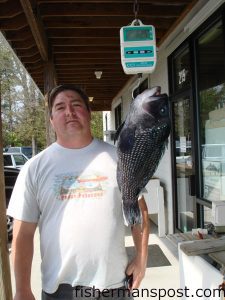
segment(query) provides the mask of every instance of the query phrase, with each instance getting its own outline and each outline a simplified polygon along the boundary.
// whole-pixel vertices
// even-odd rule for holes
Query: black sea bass
[[[123,212],[126,225],[130,224],[131,225],[141,223],[141,216],[138,204],[138,196],[153,175],[165,150],[170,130],[170,124],[168,104],[168,96],[165,94],[160,94],[161,88],[159,87],[155,87],[149,90],[146,90],[135,98],[131,104],[130,110],[127,116],[123,126],[117,134],[119,135],[117,148],[118,154],[117,177],[118,184],[122,195],[123,203]]]

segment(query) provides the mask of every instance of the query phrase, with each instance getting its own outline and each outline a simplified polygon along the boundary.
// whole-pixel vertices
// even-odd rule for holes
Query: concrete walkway
[[[149,244],[155,244],[159,245],[161,249],[169,261],[171,265],[169,266],[164,266],[147,268],[145,277],[142,282],[138,298],[136,294],[134,299],[157,299],[155,300],[161,299],[166,300],[179,299],[175,297],[171,297],[172,293],[172,289],[179,289],[179,267],[176,250],[166,238],[159,238],[157,234],[157,227],[151,222],[151,233],[149,239]],[[38,231],[35,236],[35,250],[32,269],[32,278],[31,280],[33,292],[36,300],[41,300],[41,288],[40,265],[39,236]],[[168,294],[169,291],[169,295],[162,297],[156,296],[150,297],[151,293],[151,289],[157,289],[153,291],[159,295],[159,289],[165,289]],[[132,237],[128,234],[125,241],[126,246],[133,246]],[[13,294],[15,290],[15,284],[13,274],[12,278]],[[141,297],[141,293],[143,290],[143,297]],[[165,292],[161,291],[161,295]],[[149,253],[150,258],[152,253]]]

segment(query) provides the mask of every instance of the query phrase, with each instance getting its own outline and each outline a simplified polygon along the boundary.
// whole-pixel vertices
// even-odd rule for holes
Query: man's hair
[[[88,111],[90,111],[89,98],[82,88],[81,88],[78,86],[71,84],[62,84],[64,85],[59,85],[53,88],[48,94],[48,107],[50,115],[52,114],[52,109],[56,96],[60,93],[64,91],[73,91],[79,94],[82,99],[84,102]]]

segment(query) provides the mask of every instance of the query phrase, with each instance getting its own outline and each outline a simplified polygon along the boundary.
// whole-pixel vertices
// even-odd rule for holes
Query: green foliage
[[[45,109],[43,97],[25,69],[14,55],[4,39],[0,33],[0,93],[2,117],[3,139],[3,147],[12,146],[31,146],[34,140],[36,148],[43,149],[46,145],[46,136]],[[103,135],[102,112],[93,112],[91,125],[93,136],[100,139],[103,139]]]
[[[3,136],[3,146],[31,146],[33,140],[38,148],[44,148],[46,143],[45,138],[45,131],[46,133],[45,125],[44,102],[43,97],[38,89],[26,71],[16,57],[15,57],[2,36],[0,34],[0,88],[1,104]]]
[[[102,140],[103,138],[103,117],[102,112],[92,112],[92,116],[91,127],[93,136],[97,138]]]

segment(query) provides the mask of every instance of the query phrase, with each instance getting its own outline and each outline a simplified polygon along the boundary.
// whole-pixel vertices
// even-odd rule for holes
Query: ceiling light
[[[94,97],[89,97],[89,102],[93,102]]]
[[[102,73],[102,71],[96,71],[94,72],[97,79],[101,79]]]

